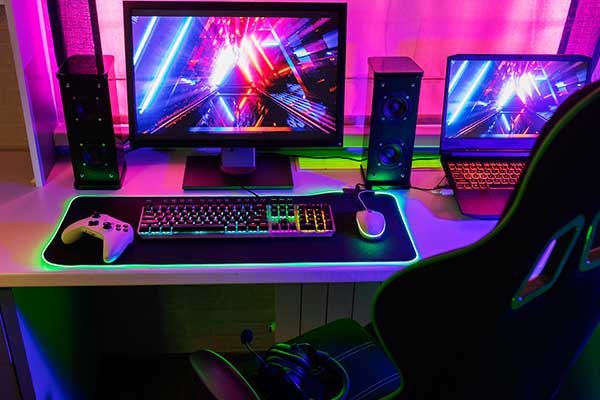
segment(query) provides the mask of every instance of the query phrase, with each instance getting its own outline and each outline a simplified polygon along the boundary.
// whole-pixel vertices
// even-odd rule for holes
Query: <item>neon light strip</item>
[[[235,119],[229,108],[225,102],[222,96],[220,97],[219,98],[220,102],[222,105],[229,119],[233,122],[235,121]]]
[[[264,48],[274,47],[278,47],[278,46],[277,42],[269,40],[265,40],[261,42],[261,47]]]
[[[462,62],[458,70],[452,79],[449,85],[448,91],[449,95],[454,89],[465,71],[467,66],[469,62],[468,60]]]
[[[244,96],[240,103],[239,102],[238,111],[241,111],[246,102],[248,98],[247,96]],[[246,95],[249,95],[251,93],[252,89],[251,87],[246,93]]]
[[[544,77],[544,79],[547,83],[549,88],[549,90],[557,106],[558,104],[559,106],[559,102],[553,87],[547,74],[543,66],[542,65],[541,69],[543,73]]]
[[[512,131],[511,127],[507,119],[506,114],[501,114],[501,119],[505,125],[506,133],[511,133]]]
[[[243,65],[241,62],[237,64],[242,72],[247,81],[247,82],[252,83],[254,82],[254,80],[247,65]]]
[[[162,84],[168,71],[172,64],[175,56],[192,22],[193,18],[188,16],[184,21],[169,49],[168,53],[159,69],[158,73],[153,81],[150,89],[146,95],[140,107],[139,113],[142,114],[153,101],[157,93],[159,88]]]
[[[263,76],[263,72],[256,58],[256,56],[252,48],[252,45],[245,39],[247,38],[243,38],[241,44],[241,46],[245,53],[249,57],[251,62],[260,75]]]
[[[540,91],[534,78],[530,72],[527,73],[531,84],[534,88],[539,96],[541,96],[542,95]]]
[[[453,122],[460,113],[462,109],[467,101],[471,96],[473,92],[480,82],[492,62],[488,60],[481,69],[472,85],[469,89],[467,93],[463,98],[452,117],[449,119],[448,124],[449,126]]]
[[[289,56],[278,35],[273,27],[270,28],[271,32],[279,47],[286,61],[298,83],[304,88],[306,88],[305,87],[304,83],[293,62]]]
[[[150,19],[150,21],[143,34],[143,35],[134,55],[133,63],[135,67],[139,59],[144,49],[145,49],[150,36],[156,24],[158,17],[155,16]]]
[[[266,55],[260,44],[254,36],[255,35],[251,35],[250,38],[253,43],[260,53],[265,61],[268,65],[271,70],[275,69],[274,68],[273,66]]]
[[[544,252],[542,256],[538,262],[532,274],[528,279],[529,282],[535,280],[542,272],[547,263],[548,259],[549,259],[556,244],[556,239],[554,239],[547,247]]]

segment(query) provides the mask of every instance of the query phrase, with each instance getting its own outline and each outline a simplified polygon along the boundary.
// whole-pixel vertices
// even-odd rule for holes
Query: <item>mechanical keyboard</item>
[[[332,236],[336,230],[331,206],[326,203],[314,203],[309,197],[169,197],[148,199],[144,200],[137,232],[142,239],[181,238],[260,238]]]
[[[462,190],[508,190],[513,189],[525,167],[525,162],[519,161],[480,161],[476,162],[468,161],[449,161],[448,166],[457,189]]]

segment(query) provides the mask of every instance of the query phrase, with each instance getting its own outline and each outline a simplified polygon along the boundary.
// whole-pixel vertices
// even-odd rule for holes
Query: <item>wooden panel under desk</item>
[[[103,355],[142,355],[188,353],[205,347],[221,352],[246,352],[240,341],[240,334],[244,328],[251,328],[254,333],[253,348],[258,350],[270,347],[274,342],[274,334],[269,331],[269,326],[275,319],[275,285],[204,285],[196,286],[99,287],[95,289],[95,311]]]
[[[0,91],[0,150],[27,150],[28,147],[21,103],[9,33],[8,28],[6,12],[4,5],[0,5],[0,86],[2,89]]]

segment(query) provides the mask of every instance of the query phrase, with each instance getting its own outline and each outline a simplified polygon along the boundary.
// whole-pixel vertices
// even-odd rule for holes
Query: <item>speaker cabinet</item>
[[[369,188],[375,185],[406,187],[410,186],[411,165],[415,138],[416,122],[421,80],[424,72],[410,57],[371,57],[368,59],[369,69],[367,113],[367,122],[364,137],[364,145],[365,149],[363,167],[365,183]]]
[[[114,133],[110,103],[108,80],[108,75],[102,65],[97,65],[97,58],[93,55],[73,55],[66,59],[57,74],[59,79],[70,151],[74,175],[74,186],[78,189],[119,189],[125,170],[125,161],[121,143],[117,143]]]

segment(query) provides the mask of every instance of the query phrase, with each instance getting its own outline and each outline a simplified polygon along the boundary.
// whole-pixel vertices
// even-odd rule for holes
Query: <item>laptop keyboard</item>
[[[457,189],[462,190],[510,190],[514,188],[525,166],[525,162],[517,161],[483,161],[479,162],[465,161],[448,161],[448,166]]]

